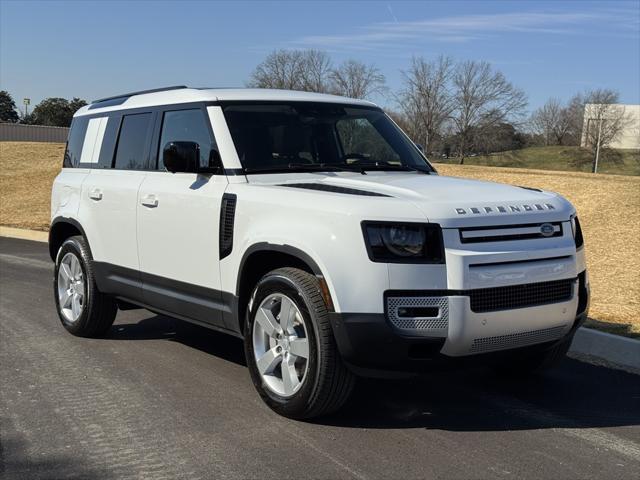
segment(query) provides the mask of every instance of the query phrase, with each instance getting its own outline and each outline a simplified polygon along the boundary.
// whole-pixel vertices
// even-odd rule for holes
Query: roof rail
[[[99,103],[117,99],[126,98],[137,95],[152,93],[189,88],[189,87],[182,85],[178,86],[171,86],[158,88],[127,93],[113,96],[107,97],[92,101],[91,104]]]

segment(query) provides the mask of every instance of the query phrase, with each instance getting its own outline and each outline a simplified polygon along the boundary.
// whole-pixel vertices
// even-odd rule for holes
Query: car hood
[[[428,221],[439,223],[444,227],[452,227],[482,225],[502,225],[560,221],[567,221],[574,212],[573,206],[556,193],[529,188],[461,178],[408,172],[369,172],[365,175],[350,173],[331,173],[324,174],[317,173],[296,175],[295,179],[289,174],[270,179],[269,183],[285,187],[305,185],[321,194],[344,195],[367,200],[366,194],[381,195],[413,204],[424,214]],[[264,184],[267,176],[261,176],[264,180],[258,182]],[[353,189],[351,193],[339,189]],[[357,195],[359,190],[364,195]]]

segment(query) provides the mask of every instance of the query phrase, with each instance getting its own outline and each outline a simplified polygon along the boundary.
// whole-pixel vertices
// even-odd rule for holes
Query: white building
[[[610,148],[619,149],[640,149],[640,105],[630,105],[616,104],[608,107],[602,116],[604,125],[608,116],[617,116],[622,108],[627,119],[623,130],[609,145]],[[587,104],[585,108],[583,130],[581,144],[582,147],[587,147],[587,131],[597,131],[599,119],[598,112],[602,112],[603,105]]]

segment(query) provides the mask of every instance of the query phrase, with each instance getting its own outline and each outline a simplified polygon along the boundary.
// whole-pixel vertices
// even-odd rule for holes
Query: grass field
[[[466,165],[462,166],[438,164],[437,168],[441,174],[541,188],[558,192],[567,197],[577,207],[584,232],[592,290],[591,325],[601,329],[630,336],[640,337],[640,177],[578,173],[512,168],[497,168]],[[41,230],[47,230],[49,221],[49,200],[51,184],[61,166],[64,144],[0,142],[0,225]]]
[[[592,160],[592,153],[588,150],[577,147],[563,146],[551,146],[549,147],[534,147],[498,153],[486,156],[469,157],[465,158],[465,165],[474,165],[566,171],[591,172]],[[624,150],[603,150],[599,163],[599,173],[630,175],[640,175],[640,151]],[[454,158],[448,159],[433,159],[438,162],[450,164],[457,164],[460,159]]]

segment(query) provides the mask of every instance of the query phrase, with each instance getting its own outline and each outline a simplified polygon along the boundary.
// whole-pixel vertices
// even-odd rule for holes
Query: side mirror
[[[200,149],[198,144],[194,142],[182,141],[174,141],[166,144],[163,150],[163,162],[166,169],[171,173],[184,172],[190,173],[198,170],[200,155]]]

